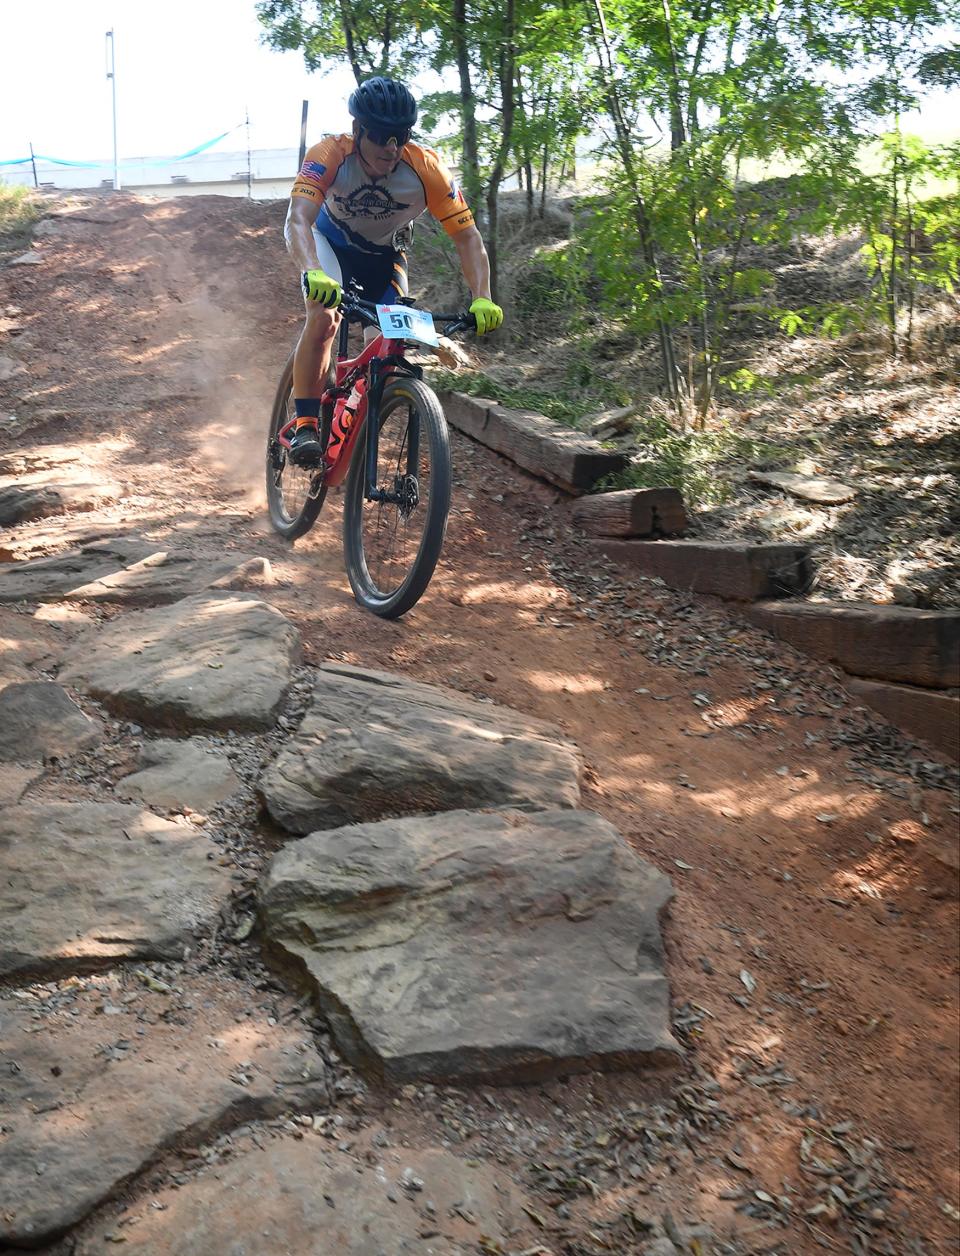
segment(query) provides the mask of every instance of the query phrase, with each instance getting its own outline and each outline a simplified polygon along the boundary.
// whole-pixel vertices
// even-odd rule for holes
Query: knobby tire
[[[431,389],[420,381],[404,378],[391,380],[384,389],[379,409],[380,443],[377,472],[377,487],[390,489],[409,474],[410,429],[419,427],[421,492],[426,488],[427,500],[407,511],[388,503],[366,501],[366,441],[363,433],[357,442],[346,483],[343,523],[345,566],[357,602],[382,618],[398,618],[413,607],[427,588],[442,549],[450,503],[452,477],[448,428],[439,401]],[[374,552],[374,543],[386,546],[386,559]]]
[[[292,541],[304,535],[314,524],[322,508],[326,494],[326,488],[322,486],[315,497],[308,496],[312,477],[310,472],[293,464],[287,450],[278,451],[276,445],[278,433],[293,414],[293,357],[285,366],[276,394],[271,415],[266,447],[266,488],[270,520],[275,531],[288,540]],[[279,470],[274,464],[275,453],[282,461],[283,465]]]

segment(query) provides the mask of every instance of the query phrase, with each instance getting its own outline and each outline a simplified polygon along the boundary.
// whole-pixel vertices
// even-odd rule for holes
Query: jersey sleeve
[[[434,218],[441,224],[448,235],[453,236],[474,225],[474,217],[457,182],[436,152],[431,149],[422,149],[422,167],[418,172],[424,185],[427,207]]]
[[[318,205],[322,204],[327,192],[333,183],[337,172],[344,159],[352,148],[352,140],[345,136],[328,136],[311,147],[307,152],[291,192],[291,197],[301,197],[309,199]]]

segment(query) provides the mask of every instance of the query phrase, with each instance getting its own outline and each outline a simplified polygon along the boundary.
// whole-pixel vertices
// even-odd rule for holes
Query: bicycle
[[[267,496],[272,527],[290,541],[304,535],[318,518],[328,490],[345,483],[343,538],[346,571],[357,602],[382,618],[398,618],[416,604],[429,584],[441,552],[449,509],[452,477],[448,430],[440,402],[423,378],[422,368],[405,360],[410,343],[438,344],[434,320],[448,336],[477,325],[470,313],[436,314],[416,308],[409,298],[388,306],[362,300],[354,283],[343,293],[338,353],[333,377],[321,398],[320,441],[326,453],[321,467],[299,467],[289,456],[290,437],[297,421],[293,405],[292,356],[282,375],[271,414],[266,461]],[[356,357],[347,357],[350,323],[379,327],[380,332]],[[362,443],[364,457],[352,456]]]

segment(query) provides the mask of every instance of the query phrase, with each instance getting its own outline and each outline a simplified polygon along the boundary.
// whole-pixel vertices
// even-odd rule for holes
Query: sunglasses
[[[398,148],[402,148],[410,139],[412,132],[410,128],[403,129],[398,131],[382,131],[374,128],[364,127],[362,132],[371,142],[380,147],[387,147],[391,142],[395,142]]]

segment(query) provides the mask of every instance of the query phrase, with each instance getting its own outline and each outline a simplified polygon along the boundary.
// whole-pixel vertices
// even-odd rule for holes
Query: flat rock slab
[[[149,805],[161,808],[177,808],[186,806],[196,811],[203,812],[237,792],[242,785],[233,771],[227,756],[207,749],[193,739],[178,741],[164,739],[145,743],[140,758],[142,770],[121,779],[114,789],[119,797],[139,799]]]
[[[123,495],[123,486],[103,482],[52,482],[0,485],[0,525],[9,526],[64,513],[71,510],[89,511],[106,501],[112,501]]]
[[[0,454],[0,475],[22,476],[66,466],[84,464],[90,455],[90,448],[78,445],[44,445]]]
[[[286,847],[274,859],[260,886],[260,913],[266,936],[278,956],[294,962],[312,986],[342,1051],[357,1064],[394,1083],[426,1078],[449,1080],[470,1078],[512,1082],[594,1068],[615,1068],[662,1061],[679,1050],[671,1034],[659,915],[672,893],[669,879],[634,854],[614,828],[594,813],[560,810],[531,813],[503,810],[484,812],[457,811],[315,833]]]
[[[33,560],[0,565],[0,603],[58,600],[73,588],[118,571],[143,558],[155,550],[155,546],[135,537],[124,537],[90,543],[65,553]]]
[[[778,488],[801,500],[823,505],[833,505],[842,504],[852,501],[856,495],[855,490],[842,482],[825,477],[783,472],[763,472],[751,471],[748,476],[751,481],[769,487]]]
[[[46,624],[39,623],[31,617],[0,605],[0,691],[8,684],[33,680],[35,668],[51,669],[57,666],[61,660],[63,647],[61,631]]]
[[[692,593],[709,594],[733,601],[752,602],[759,599],[789,596],[805,592],[811,581],[811,566],[808,548],[799,545],[683,540],[656,541],[603,539],[595,542],[598,549],[614,561],[638,570],[647,576],[661,578],[667,586]]]
[[[933,688],[948,688],[960,685],[960,611],[923,609],[852,602],[791,602],[761,603],[749,609],[749,619],[802,651],[840,666],[854,676]]]
[[[0,761],[22,763],[41,762],[53,756],[65,758],[96,743],[102,737],[102,727],[79,708],[60,685],[50,682],[12,683],[0,690]]]
[[[61,680],[95,696],[115,711],[152,725],[180,729],[264,729],[272,726],[300,651],[300,633],[279,611],[253,596],[220,594],[194,596],[162,608],[130,613],[82,635],[67,652]]]
[[[259,785],[268,811],[275,820],[293,832],[303,833],[391,816],[481,806],[575,807],[579,804],[582,761],[578,749],[548,725],[503,708],[466,699],[453,691],[410,681],[391,674],[327,664],[320,669],[311,706],[298,731],[265,772]]]
[[[687,517],[682,496],[676,488],[663,487],[659,488],[632,489],[592,495],[581,498],[573,506],[572,517],[575,524],[591,536],[642,537],[680,535],[687,529]]]
[[[0,883],[0,976],[23,974],[66,974],[103,967],[123,958],[178,956],[195,929],[213,918],[230,893],[229,874],[211,859],[219,852],[209,838],[191,824],[166,820],[131,804],[38,802],[0,808],[0,862],[4,870]]]
[[[6,354],[0,354],[0,382],[6,382],[13,378],[17,375],[25,372],[26,369],[22,363]]]
[[[296,1107],[325,1105],[324,1068],[302,1024],[268,1026],[264,1017],[246,1018],[250,991],[220,975],[217,988],[202,991],[203,1015],[180,1009],[176,995],[151,995],[133,978],[135,1005],[100,995],[97,1006],[82,995],[73,1006],[82,1013],[74,1018],[66,1009],[48,1012],[45,1003],[0,998],[0,1058],[17,1061],[17,1068],[0,1070],[0,1117],[5,1131],[0,1143],[0,1177],[3,1205],[0,1209],[0,1245],[37,1246],[75,1224],[179,1139],[199,1140],[228,1122],[273,1116]],[[203,1250],[210,1253],[234,1251],[228,1243]],[[146,1035],[137,1035],[137,1026],[150,1025]],[[249,1200],[236,1213],[246,1215]]]
[[[960,759],[960,698],[953,694],[906,685],[851,678],[845,682],[847,689],[857,699],[878,712],[894,726],[927,743],[955,763]]]
[[[0,808],[19,802],[30,784],[39,779],[42,774],[42,768],[38,766],[30,767],[19,764],[0,762]]]
[[[302,1141],[279,1137],[261,1149],[252,1145],[216,1168],[205,1171],[174,1191],[166,1190],[154,1199],[162,1208],[144,1208],[122,1228],[104,1222],[80,1243],[76,1256],[102,1256],[121,1235],[129,1250],[160,1256],[352,1256],[476,1256],[480,1252],[535,1250],[518,1194],[502,1170],[472,1159],[467,1162],[440,1148],[385,1150],[352,1137],[350,1152],[308,1133]],[[521,1244],[509,1240],[521,1228],[530,1236]]]
[[[236,588],[243,587],[245,576],[261,584],[269,583],[269,565],[263,560],[240,554],[204,559],[160,550],[122,569],[70,589],[65,595],[71,599],[145,606],[171,603],[214,586]]]
[[[518,466],[572,494],[587,493],[600,478],[621,471],[630,460],[624,454],[607,450],[596,440],[532,411],[510,410],[491,400],[475,398],[458,392],[442,393],[443,406],[448,422],[488,447],[508,457]]]

